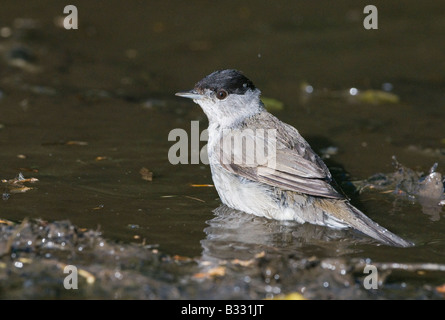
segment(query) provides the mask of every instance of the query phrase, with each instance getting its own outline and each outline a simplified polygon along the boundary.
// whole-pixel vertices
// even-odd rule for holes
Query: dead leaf
[[[366,90],[357,94],[357,99],[363,102],[376,104],[387,103],[399,103],[400,99],[397,95],[390,92],[383,91],[379,90]]]
[[[83,269],[78,269],[78,274],[84,278],[85,278],[87,283],[90,284],[94,284],[95,280],[95,279],[94,275],[87,271]]]
[[[153,175],[153,173],[148,169],[144,167],[140,169],[139,173],[141,174],[141,178],[144,180],[148,181],[152,181]]]
[[[441,285],[436,287],[436,290],[437,292],[445,294],[445,284],[443,284]]]
[[[17,260],[23,263],[30,264],[34,261],[33,260],[29,258],[22,257]]]
[[[191,261],[192,259],[188,257],[184,256],[176,255],[174,255],[173,258],[176,261]]]
[[[210,269],[207,272],[197,273],[192,276],[197,279],[207,278],[211,277],[224,276],[226,271],[225,267],[221,266]]]
[[[20,180],[21,183],[30,182],[30,183],[34,183],[40,181],[36,178],[27,178],[29,179],[24,179]]]
[[[34,188],[23,186],[21,187],[13,188],[8,191],[11,193],[24,193]]]
[[[293,292],[288,294],[283,294],[277,295],[270,299],[266,299],[269,300],[307,300],[304,296],[297,292]]]
[[[69,145],[85,146],[88,145],[88,142],[84,141],[68,141],[64,144]]]
[[[256,254],[255,253],[255,258],[261,258],[265,256],[265,251],[262,251],[260,252]]]
[[[255,260],[254,259],[246,260],[234,259],[230,261],[234,264],[237,264],[243,266],[243,267],[247,267],[253,264]]]
[[[13,179],[6,180],[6,179],[1,180],[3,183],[7,183],[13,185],[21,185],[26,182],[34,183],[35,182],[40,181],[36,178],[24,178],[23,174],[20,172],[18,176]]]
[[[5,180],[7,179],[2,179],[1,182],[7,184],[6,187],[7,193],[4,193],[4,195],[8,193],[23,193],[33,189],[33,188],[25,186],[24,183],[28,183],[26,182],[33,183],[40,181],[36,178],[27,178],[26,180],[21,172],[13,179]]]
[[[14,223],[10,221],[6,220],[0,219],[0,224],[4,224],[9,226],[14,225]]]

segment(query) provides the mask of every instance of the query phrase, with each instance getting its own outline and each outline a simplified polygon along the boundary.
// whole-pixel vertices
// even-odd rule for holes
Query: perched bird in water
[[[195,103],[199,104],[209,120],[208,135],[208,152],[209,162],[215,187],[223,203],[229,207],[262,217],[280,220],[294,220],[301,223],[309,223],[338,229],[353,228],[387,245],[403,247],[408,247],[413,245],[379,225],[353,206],[334,181],[326,165],[295,128],[281,121],[267,111],[260,99],[260,92],[249,79],[237,70],[230,69],[213,72],[199,81],[191,91],[175,93],[178,96],[192,99]]]

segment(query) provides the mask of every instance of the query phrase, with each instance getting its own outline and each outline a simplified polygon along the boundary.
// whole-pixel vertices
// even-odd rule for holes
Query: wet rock
[[[279,247],[261,247],[262,251],[252,255],[247,254],[254,248],[255,239],[251,238],[242,249],[242,238],[230,251],[243,250],[247,255],[235,259],[229,257],[206,259],[212,255],[204,255],[199,260],[163,254],[152,246],[130,243],[125,244],[107,241],[98,230],[81,229],[66,220],[50,222],[41,220],[24,220],[20,224],[0,219],[0,299],[47,299],[51,298],[102,299],[259,299],[279,297],[291,293],[297,293],[308,299],[363,299],[387,297],[407,297],[407,290],[416,297],[440,297],[432,285],[418,286],[418,282],[410,280],[425,272],[445,272],[445,266],[438,264],[415,264],[391,262],[385,263],[372,262],[383,277],[379,284],[379,290],[371,291],[363,287],[364,267],[372,261],[337,257],[320,257],[317,249],[313,255],[303,256],[299,253],[280,251]],[[78,290],[65,289],[64,280],[67,276],[66,267],[71,270],[75,269],[78,274]],[[394,281],[386,289],[384,280],[390,275],[399,271],[410,272],[402,277],[403,282]],[[221,213],[211,228],[218,228],[218,223],[230,224],[230,220],[223,223]]]
[[[425,175],[423,172],[418,172],[406,167],[401,164],[393,156],[393,164],[395,168],[395,172],[386,174],[380,173],[374,175],[365,180],[353,182],[360,192],[366,189],[374,189],[386,193],[390,193],[396,196],[408,199],[419,203],[422,207],[422,211],[426,214],[430,215],[432,220],[436,221],[440,219],[440,214],[442,210],[441,203],[445,200],[444,185],[445,181],[441,173],[436,171],[438,166],[437,162],[432,166],[429,173]]]

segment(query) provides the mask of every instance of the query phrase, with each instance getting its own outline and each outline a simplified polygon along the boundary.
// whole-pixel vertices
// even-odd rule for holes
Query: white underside
[[[337,229],[347,228],[348,225],[324,211],[306,196],[293,193],[291,198],[284,202],[280,201],[279,190],[277,195],[276,190],[272,187],[263,184],[257,183],[241,178],[229,172],[217,165],[211,165],[213,179],[214,183],[222,202],[229,207],[259,216],[277,220],[293,220],[300,223],[307,222],[313,224],[326,226]]]

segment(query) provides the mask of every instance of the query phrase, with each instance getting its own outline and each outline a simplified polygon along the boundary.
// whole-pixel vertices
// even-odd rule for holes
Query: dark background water
[[[22,172],[25,178],[36,177],[38,182],[26,185],[35,189],[21,193],[13,193],[5,186],[6,199],[0,202],[0,218],[20,222],[25,218],[53,221],[68,220],[79,228],[100,229],[104,238],[112,242],[154,244],[165,254],[204,258],[249,258],[264,249],[304,257],[342,257],[346,259],[367,258],[380,262],[445,263],[444,251],[445,245],[443,210],[439,207],[434,216],[425,214],[418,202],[371,190],[357,194],[347,182],[365,179],[377,173],[393,173],[392,156],[409,168],[427,173],[435,161],[439,172],[445,172],[445,133],[444,128],[445,106],[445,5],[439,1],[373,1],[378,10],[378,30],[366,30],[363,25],[365,1],[291,1],[275,3],[262,1],[192,2],[120,1],[71,1],[78,9],[79,25],[77,30],[65,30],[62,25],[64,3],[49,1],[3,1],[0,10],[0,179],[12,179]],[[199,106],[175,97],[174,92],[192,88],[195,82],[211,72],[223,68],[235,68],[243,71],[267,97],[283,101],[283,109],[271,111],[281,119],[295,126],[318,152],[331,145],[339,150],[326,161],[357,206],[382,225],[417,244],[416,248],[405,250],[383,247],[356,238],[340,240],[353,235],[334,232],[331,241],[321,240],[326,230],[258,219],[241,215],[217,216],[212,212],[221,203],[214,188],[191,186],[212,183],[209,167],[203,164],[171,165],[168,160],[168,150],[175,143],[166,139],[172,129],[181,128],[189,132],[191,121],[200,120],[200,130],[206,129],[207,121]],[[349,88],[383,90],[390,83],[391,93],[401,99],[396,103],[380,100],[375,103],[359,101],[348,94]],[[139,172],[144,166],[154,173],[152,181],[143,180]],[[314,89],[313,94],[305,94],[301,88],[309,83]],[[442,274],[432,279],[434,286],[444,282]]]

